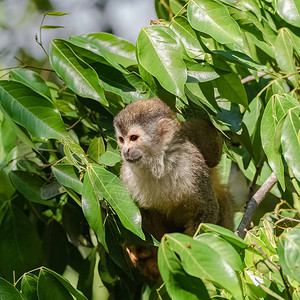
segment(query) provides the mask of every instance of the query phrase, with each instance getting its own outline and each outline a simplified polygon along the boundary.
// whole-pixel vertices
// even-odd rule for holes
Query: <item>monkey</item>
[[[195,120],[180,122],[175,112],[159,98],[153,98],[146,100],[138,100],[126,106],[114,119],[115,135],[121,150],[122,162],[120,177],[127,190],[141,211],[143,228],[152,234],[158,241],[165,233],[178,232],[193,236],[201,223],[212,223],[233,230],[233,215],[231,201],[226,187],[220,184],[217,167],[221,158],[222,152],[222,138],[214,126],[205,121]],[[155,266],[156,248],[152,252],[148,249],[134,246],[126,249],[133,264],[141,269],[145,273],[149,273],[150,265]],[[154,267],[154,277],[159,276],[158,269]]]

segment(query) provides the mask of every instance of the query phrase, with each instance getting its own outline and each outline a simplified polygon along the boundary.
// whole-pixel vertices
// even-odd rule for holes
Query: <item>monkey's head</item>
[[[146,100],[141,100],[131,103],[114,118],[114,124],[116,137],[121,150],[122,158],[130,163],[146,163],[148,158],[153,156],[160,155],[162,151],[165,151],[179,128],[179,122],[174,112],[158,98],[153,98]]]

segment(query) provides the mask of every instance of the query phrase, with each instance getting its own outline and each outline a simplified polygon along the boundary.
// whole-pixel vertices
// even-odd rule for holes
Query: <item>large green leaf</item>
[[[119,64],[126,68],[126,67],[137,64],[135,53],[135,46],[129,42],[123,39],[108,33],[94,33],[90,34],[84,34],[75,36],[70,38],[71,43],[90,51],[106,59],[110,64],[118,69],[123,70],[117,65]]]
[[[261,135],[262,145],[268,160],[270,166],[275,173],[283,189],[285,189],[284,174],[284,168],[280,152],[276,149],[275,145],[276,135],[276,130],[280,121],[286,114],[289,109],[292,108],[298,104],[297,100],[288,95],[274,95],[269,101],[266,107],[262,118],[261,127]]]
[[[183,44],[186,51],[189,57],[196,59],[201,59],[204,54],[204,50],[203,50],[195,32],[190,25],[188,21],[185,17],[181,16],[178,16],[172,20],[170,27],[176,34],[180,39]]]
[[[73,165],[59,164],[57,164],[52,167],[52,170],[56,178],[61,185],[66,186],[72,189],[78,193],[81,194],[82,192],[83,184],[79,179],[75,169]]]
[[[300,112],[300,108],[298,107],[289,110],[283,125],[282,129],[282,133],[281,140],[283,151],[284,157],[296,178],[300,181],[300,123],[299,114]]]
[[[288,74],[294,74],[290,76],[289,75],[289,80],[293,83],[294,87],[297,87],[298,83],[299,75],[297,74],[297,70],[296,66],[294,62],[293,53],[293,42],[288,31],[289,30],[285,28],[281,28],[279,31],[275,44],[275,54],[278,65],[281,69],[283,71],[287,73]],[[300,2],[299,0],[299,4],[300,6]]]
[[[237,299],[244,299],[238,274],[237,274],[227,262],[224,257],[218,254],[214,248],[207,244],[182,234],[176,233],[171,234],[166,234],[161,244],[167,243],[171,250],[173,250],[179,257],[184,270],[190,275],[200,278],[203,278],[222,287],[228,291]]]
[[[17,289],[16,287],[15,287],[10,283],[4,279],[2,278],[0,278],[0,299],[7,300],[24,300],[23,296],[20,293]]]
[[[174,252],[170,249],[169,244],[163,241],[159,247],[158,254],[158,263],[161,275],[165,285],[168,293],[171,298],[180,300],[191,299],[197,300],[198,299],[209,300],[210,298],[204,284],[201,279],[190,275],[185,272],[178,258]]]
[[[299,279],[300,269],[300,229],[295,229],[286,233],[283,233],[279,239],[278,250],[279,262],[282,268],[284,273],[300,283],[300,277]]]
[[[298,0],[278,0],[276,4],[276,10],[277,12],[280,16],[282,18],[287,22],[294,26],[300,27],[300,1]]]
[[[4,81],[0,81],[0,103],[4,108],[5,110],[14,121],[24,127],[34,136],[43,139],[50,139],[48,138],[60,139],[68,135],[66,131],[65,126],[58,111],[57,110],[50,101],[36,93],[31,89],[18,82],[2,80]]]
[[[37,286],[38,278],[36,275],[28,273],[25,273],[22,278],[21,287],[22,295],[24,296],[26,300],[38,300],[37,290]]]
[[[99,79],[97,74],[93,68],[92,68],[79,57],[74,52],[68,45],[67,42],[58,39],[51,42],[50,55],[50,61],[53,68],[59,76],[63,79],[65,83],[72,91],[81,96],[85,98],[91,98],[98,101],[104,105],[108,104],[104,94],[103,90],[99,84]]]
[[[107,251],[107,247],[105,237],[105,230],[103,222],[102,213],[100,202],[103,198],[101,194],[98,190],[98,185],[97,178],[91,166],[88,165],[86,173],[84,177],[83,185],[82,198],[82,207],[83,213],[88,222],[90,227],[95,233],[99,241]]]
[[[46,96],[51,99],[51,96],[49,88],[44,80],[35,72],[27,69],[23,69],[19,68],[20,69],[15,69],[10,72],[10,76],[13,80],[18,81],[22,83],[41,95]]]
[[[43,253],[42,244],[40,240],[35,226],[31,223],[26,215],[18,208],[10,204],[5,214],[1,223],[0,230],[0,268],[6,278],[11,279],[13,278],[13,270],[17,279],[19,277],[24,273],[41,265],[42,263]]]
[[[38,280],[38,284],[37,288],[38,292],[38,298],[44,300],[50,300],[54,299],[59,300],[73,300],[73,298],[66,288],[51,274],[50,274],[42,269],[39,274]]]
[[[127,192],[120,179],[112,173],[108,171],[103,167],[95,164],[90,164],[87,169],[87,173],[90,179],[93,183],[93,188],[96,195],[101,195],[110,204],[117,214],[121,221],[124,227],[128,229],[143,239],[145,238],[141,226],[141,216],[138,208],[131,198]]]
[[[119,149],[116,141],[112,139],[109,139],[107,142],[107,148],[105,152],[105,153],[100,156],[99,161],[100,163],[109,166],[113,166],[117,163],[121,161],[121,157]]]
[[[238,25],[231,17],[226,7],[222,4],[218,2],[211,0],[190,0],[188,6],[188,19],[192,27],[199,31],[211,36],[219,42],[223,44],[235,44],[239,48],[243,48],[243,41],[241,33]]]
[[[171,29],[165,26],[159,25],[144,27],[139,34],[137,41],[137,55],[139,64],[148,72],[156,78],[162,86],[164,88],[168,91],[184,100],[186,99],[184,93],[184,87],[187,77],[186,67],[183,60],[182,46]]]
[[[248,106],[248,101],[246,92],[244,87],[240,79],[236,74],[232,73],[227,73],[229,74],[221,74],[221,76],[215,80],[219,92],[221,97],[226,99],[231,102],[238,104],[242,104],[246,109]]]
[[[23,171],[17,170],[16,171],[12,171],[10,174],[10,178],[12,182],[15,187],[27,200],[32,202],[49,206],[53,206],[56,204],[52,201],[48,201],[42,200],[41,195],[41,189],[45,182],[38,176],[35,174]]]

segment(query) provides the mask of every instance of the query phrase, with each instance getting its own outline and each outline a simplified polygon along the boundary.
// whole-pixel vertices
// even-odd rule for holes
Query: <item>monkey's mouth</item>
[[[126,162],[127,161],[130,163],[135,163],[141,160],[142,156],[140,156],[138,157],[133,159],[131,158],[126,158]]]

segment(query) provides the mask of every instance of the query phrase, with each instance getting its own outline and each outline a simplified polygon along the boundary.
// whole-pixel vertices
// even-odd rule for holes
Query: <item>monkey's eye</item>
[[[119,142],[122,143],[124,143],[124,138],[120,136],[119,138]]]
[[[137,135],[131,135],[130,138],[131,141],[135,141],[140,137]]]

